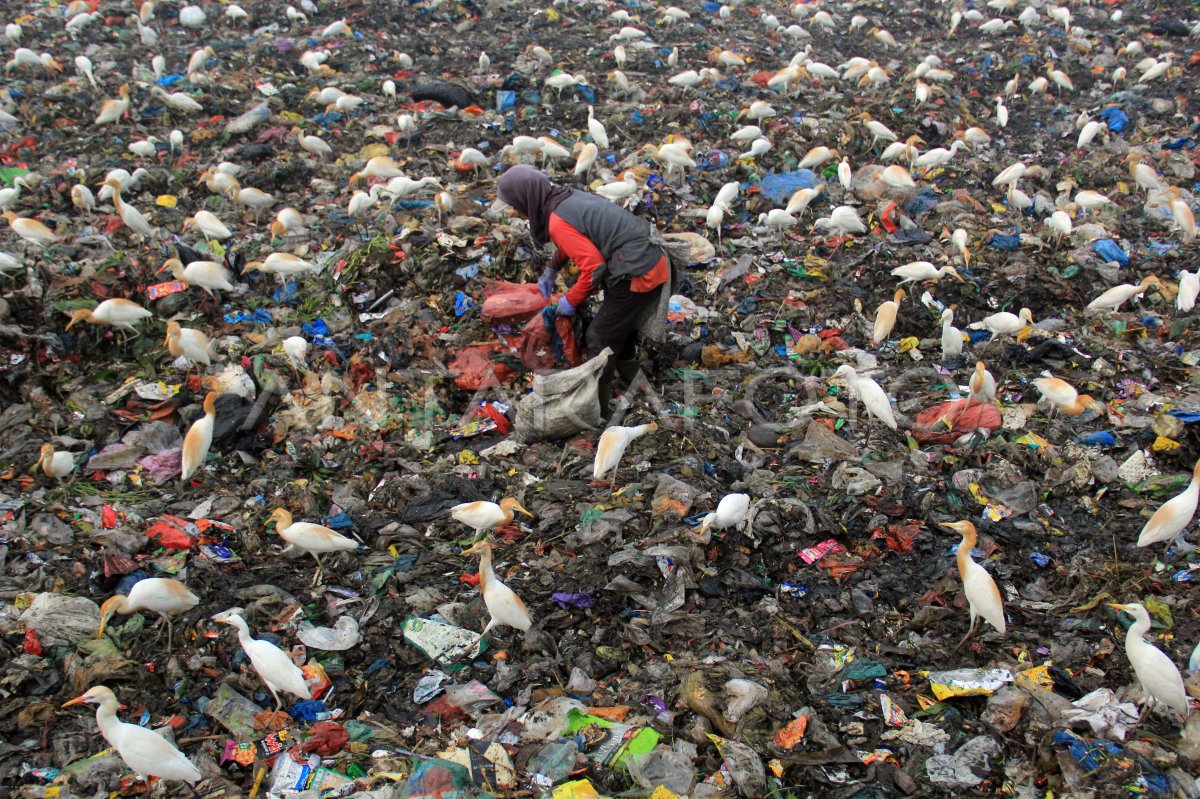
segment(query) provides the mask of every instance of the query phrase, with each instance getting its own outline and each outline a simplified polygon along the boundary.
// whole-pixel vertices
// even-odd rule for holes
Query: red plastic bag
[[[543,372],[553,369],[556,365],[556,351],[551,331],[547,329],[544,317],[540,314],[529,321],[522,330],[519,348],[522,363],[526,369],[535,372]],[[557,316],[554,323],[555,331],[562,342],[562,353],[567,365],[573,367],[583,363],[582,350],[575,335],[573,320],[566,316]]]
[[[516,372],[507,364],[493,360],[493,355],[501,349],[498,345],[468,347],[460,350],[457,357],[448,366],[455,380],[455,385],[464,390],[474,391],[488,385],[498,385],[508,382],[516,376]]]
[[[528,284],[505,282],[489,283],[485,288],[485,298],[481,313],[483,321],[492,324],[522,324],[555,300],[543,296],[540,288],[536,283]]]
[[[552,369],[555,361],[551,333],[547,328],[543,317],[539,314],[529,321],[523,329],[521,334],[520,355],[522,363],[526,369],[535,372],[542,372]]]
[[[945,402],[920,412],[914,420],[913,436],[918,442],[953,443],[957,438],[982,428],[996,430],[1002,427],[1002,415],[995,405],[978,402],[971,402],[968,398]]]

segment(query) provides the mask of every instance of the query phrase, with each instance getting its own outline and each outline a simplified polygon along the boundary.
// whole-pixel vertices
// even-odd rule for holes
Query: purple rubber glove
[[[565,295],[560,298],[560,299],[557,305],[557,314],[561,316],[570,316],[574,314],[576,310],[576,307],[570,303]]]
[[[540,288],[544,297],[549,297],[553,292],[557,275],[557,270],[552,267],[546,267],[543,272],[538,282]]]

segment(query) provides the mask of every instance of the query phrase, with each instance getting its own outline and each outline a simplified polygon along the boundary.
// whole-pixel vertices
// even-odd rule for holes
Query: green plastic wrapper
[[[573,736],[579,734],[583,740],[582,751],[592,762],[612,768],[625,768],[625,759],[631,755],[644,755],[654,749],[662,736],[651,728],[639,728],[632,725],[612,722],[573,708],[569,711],[567,734]]]

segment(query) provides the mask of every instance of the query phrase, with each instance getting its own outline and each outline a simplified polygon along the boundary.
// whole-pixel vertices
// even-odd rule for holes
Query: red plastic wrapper
[[[962,399],[945,402],[920,412],[914,420],[913,437],[920,443],[952,443],[958,438],[982,428],[996,430],[1002,427],[1002,415],[995,405]]]
[[[184,529],[190,525],[187,521],[176,517],[164,515],[157,520],[146,533],[147,538],[159,545],[171,549],[186,550],[192,548],[195,542]]]
[[[899,227],[893,218],[897,208],[896,202],[891,202],[886,207],[880,217],[880,222],[888,233],[894,233]]]
[[[39,656],[43,654],[43,648],[40,640],[35,630],[31,628],[26,628],[23,646],[25,653]]]
[[[489,418],[496,424],[496,428],[499,433],[506,435],[511,432],[512,426],[510,421],[504,413],[492,403],[488,402],[483,404],[475,409],[474,414]]]

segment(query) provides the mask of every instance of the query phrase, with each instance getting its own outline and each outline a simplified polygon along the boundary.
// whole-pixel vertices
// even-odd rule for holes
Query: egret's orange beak
[[[83,703],[86,699],[86,695],[80,695],[75,698],[68,701],[64,703],[61,707],[64,708],[75,705]]]

